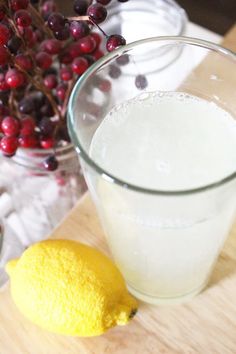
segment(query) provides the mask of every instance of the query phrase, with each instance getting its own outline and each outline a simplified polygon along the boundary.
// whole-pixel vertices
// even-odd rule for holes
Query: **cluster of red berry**
[[[74,0],[75,17],[66,18],[58,12],[54,0],[0,0],[0,7],[0,149],[5,156],[14,156],[18,147],[27,148],[33,148],[54,149],[69,142],[69,138],[66,125],[66,111],[68,98],[75,82],[88,68],[92,64],[104,54],[99,47],[102,37],[96,32],[92,32],[94,28],[98,28],[106,36],[106,47],[109,52],[126,43],[122,36],[116,34],[109,36],[104,33],[99,25],[107,17],[107,11],[105,7],[111,0],[84,0]],[[58,165],[55,152],[45,160],[44,167],[48,170],[55,170]],[[99,84],[102,91],[108,90],[109,81],[105,80]],[[119,73],[119,67],[111,68],[110,76],[115,78]],[[120,2],[124,2],[129,0],[115,0]]]

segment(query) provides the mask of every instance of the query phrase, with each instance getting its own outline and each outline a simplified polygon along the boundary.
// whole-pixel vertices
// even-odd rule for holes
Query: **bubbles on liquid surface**
[[[155,92],[146,92],[113,108],[103,121],[95,133],[91,144],[90,155],[101,167],[126,183],[134,184],[145,188],[163,190],[179,190],[195,188],[218,181],[235,171],[236,161],[236,123],[232,116],[214,103],[183,92],[168,92],[159,91]]]

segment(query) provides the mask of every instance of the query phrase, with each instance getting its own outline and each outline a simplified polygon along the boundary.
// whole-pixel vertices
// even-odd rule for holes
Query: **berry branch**
[[[66,144],[70,143],[66,126],[66,113],[68,100],[72,89],[76,81],[87,69],[91,65],[104,54],[99,47],[101,42],[101,36],[93,31],[96,27],[105,38],[107,51],[111,51],[126,43],[122,36],[114,34],[108,36],[99,25],[107,18],[107,10],[105,6],[109,4],[111,0],[74,0],[74,6],[75,16],[67,18],[57,11],[56,3],[52,0],[0,0],[0,149],[3,154],[9,157],[14,155],[18,148],[33,148],[52,149],[56,152],[45,160],[44,167],[50,171],[56,169],[58,165],[56,154],[57,148]],[[98,88],[104,92],[110,91],[111,83],[106,79],[98,81]],[[113,0],[123,2],[128,0]]]

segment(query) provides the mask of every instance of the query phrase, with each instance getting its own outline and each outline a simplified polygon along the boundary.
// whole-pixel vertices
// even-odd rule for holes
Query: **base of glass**
[[[127,285],[128,289],[132,295],[133,295],[138,299],[142,301],[150,304],[159,305],[171,305],[180,304],[189,300],[200,293],[206,286],[206,282],[204,284],[190,292],[176,297],[165,297],[151,296],[146,294],[139,291],[138,291],[128,284]]]

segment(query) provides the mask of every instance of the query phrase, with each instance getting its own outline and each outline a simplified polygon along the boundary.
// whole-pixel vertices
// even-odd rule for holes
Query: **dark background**
[[[225,34],[229,29],[236,21],[236,0],[176,0],[186,11],[191,21],[209,29],[217,33],[221,34]],[[61,11],[66,14],[71,14],[74,12],[71,10],[73,7],[73,0],[56,0],[59,6]],[[147,0],[141,0],[144,1],[149,1]]]
[[[236,21],[236,0],[176,0],[186,11],[191,21],[209,29],[217,33],[221,34],[225,34],[229,29]]]

